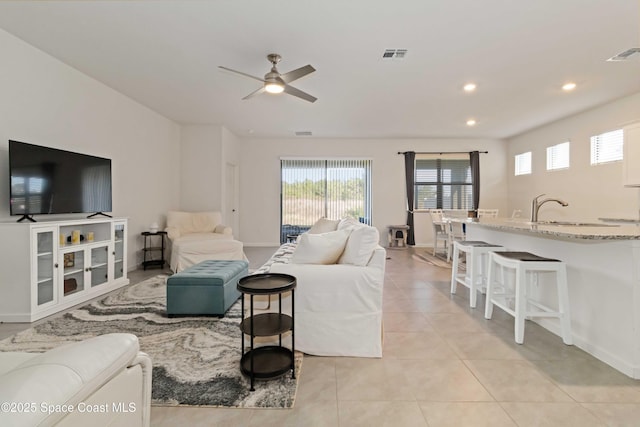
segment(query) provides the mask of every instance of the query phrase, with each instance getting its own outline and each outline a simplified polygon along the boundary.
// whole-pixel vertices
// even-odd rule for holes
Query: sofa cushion
[[[350,264],[358,266],[366,266],[371,258],[373,252],[379,243],[379,233],[377,228],[358,223],[353,227],[346,243],[345,248],[338,261],[339,264]]]
[[[349,235],[349,231],[345,230],[339,230],[339,231],[317,234],[304,233],[299,237],[297,246],[291,260],[292,263],[303,264],[335,264],[344,250],[347,239]]]
[[[340,220],[332,220],[325,218],[319,218],[313,225],[309,230],[308,233],[313,234],[318,234],[336,231]]]

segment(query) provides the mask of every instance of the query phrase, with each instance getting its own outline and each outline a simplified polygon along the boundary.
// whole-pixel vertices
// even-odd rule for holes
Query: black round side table
[[[297,282],[294,276],[276,273],[267,273],[245,276],[238,281],[237,289],[242,293],[241,300],[241,308],[243,317],[245,310],[245,294],[250,295],[250,308],[249,315],[241,321],[240,328],[243,334],[241,339],[242,355],[240,363],[241,371],[251,379],[251,391],[255,391],[254,384],[254,379],[271,379],[285,374],[288,370],[292,370],[292,378],[295,378],[295,364],[294,353],[295,349],[294,316],[294,291]],[[278,294],[278,313],[268,313],[254,314],[254,295],[274,295]],[[279,345],[273,345],[254,347],[254,338],[279,335]],[[290,315],[282,313],[282,294],[291,290],[291,311]],[[291,349],[282,346],[282,334],[291,331]],[[249,351],[245,352],[245,334],[250,336],[250,346]]]
[[[143,258],[142,266],[144,270],[152,266],[157,266],[163,269],[166,262],[165,257],[165,251],[166,245],[165,241],[166,231],[161,231],[151,232],[147,231],[141,233],[144,239]],[[160,246],[154,246],[150,243],[153,237],[157,237],[157,243]],[[160,258],[152,256],[152,253],[156,253]]]

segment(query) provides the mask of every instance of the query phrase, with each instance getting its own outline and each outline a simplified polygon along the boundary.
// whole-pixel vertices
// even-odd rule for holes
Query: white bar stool
[[[491,319],[494,305],[498,306],[515,318],[515,340],[518,344],[522,344],[524,340],[524,333],[525,319],[531,317],[556,317],[560,319],[563,342],[568,345],[572,345],[572,339],[566,269],[565,263],[559,260],[541,257],[527,252],[490,252],[489,259],[488,276],[485,315],[485,319]],[[537,281],[537,274],[544,272],[555,272],[558,301],[558,311],[530,299],[530,287],[534,277]],[[508,294],[504,269],[515,270],[515,294]],[[500,280],[496,280],[496,272],[498,266],[501,271]],[[495,285],[501,285],[502,292],[498,292]],[[511,306],[510,301],[514,301]]]
[[[470,307],[475,309],[477,302],[477,291],[483,292],[486,287],[487,280],[488,254],[492,251],[506,251],[504,247],[480,241],[453,241],[453,261],[451,279],[451,294],[455,294],[458,282],[470,289]],[[459,273],[459,261],[460,253],[464,253],[466,260],[466,272]]]

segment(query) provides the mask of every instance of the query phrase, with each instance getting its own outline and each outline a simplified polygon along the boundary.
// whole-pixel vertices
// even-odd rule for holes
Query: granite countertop
[[[506,231],[522,232],[539,234],[551,237],[591,240],[640,240],[640,225],[626,224],[608,224],[595,222],[569,221],[558,221],[557,223],[541,221],[537,223],[532,223],[521,218],[512,219],[508,218],[484,218],[468,222],[480,226]]]
[[[598,218],[600,221],[609,222],[629,223],[634,224],[640,224],[640,219],[636,218],[637,219],[629,218]]]

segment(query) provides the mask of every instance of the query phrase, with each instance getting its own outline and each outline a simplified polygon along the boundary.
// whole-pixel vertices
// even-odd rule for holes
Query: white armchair
[[[242,242],[234,240],[231,227],[222,224],[222,217],[220,212],[195,212],[169,211],[167,217],[167,235],[172,244],[171,250],[170,267],[172,271],[178,272],[190,266],[206,260],[245,260]]]

